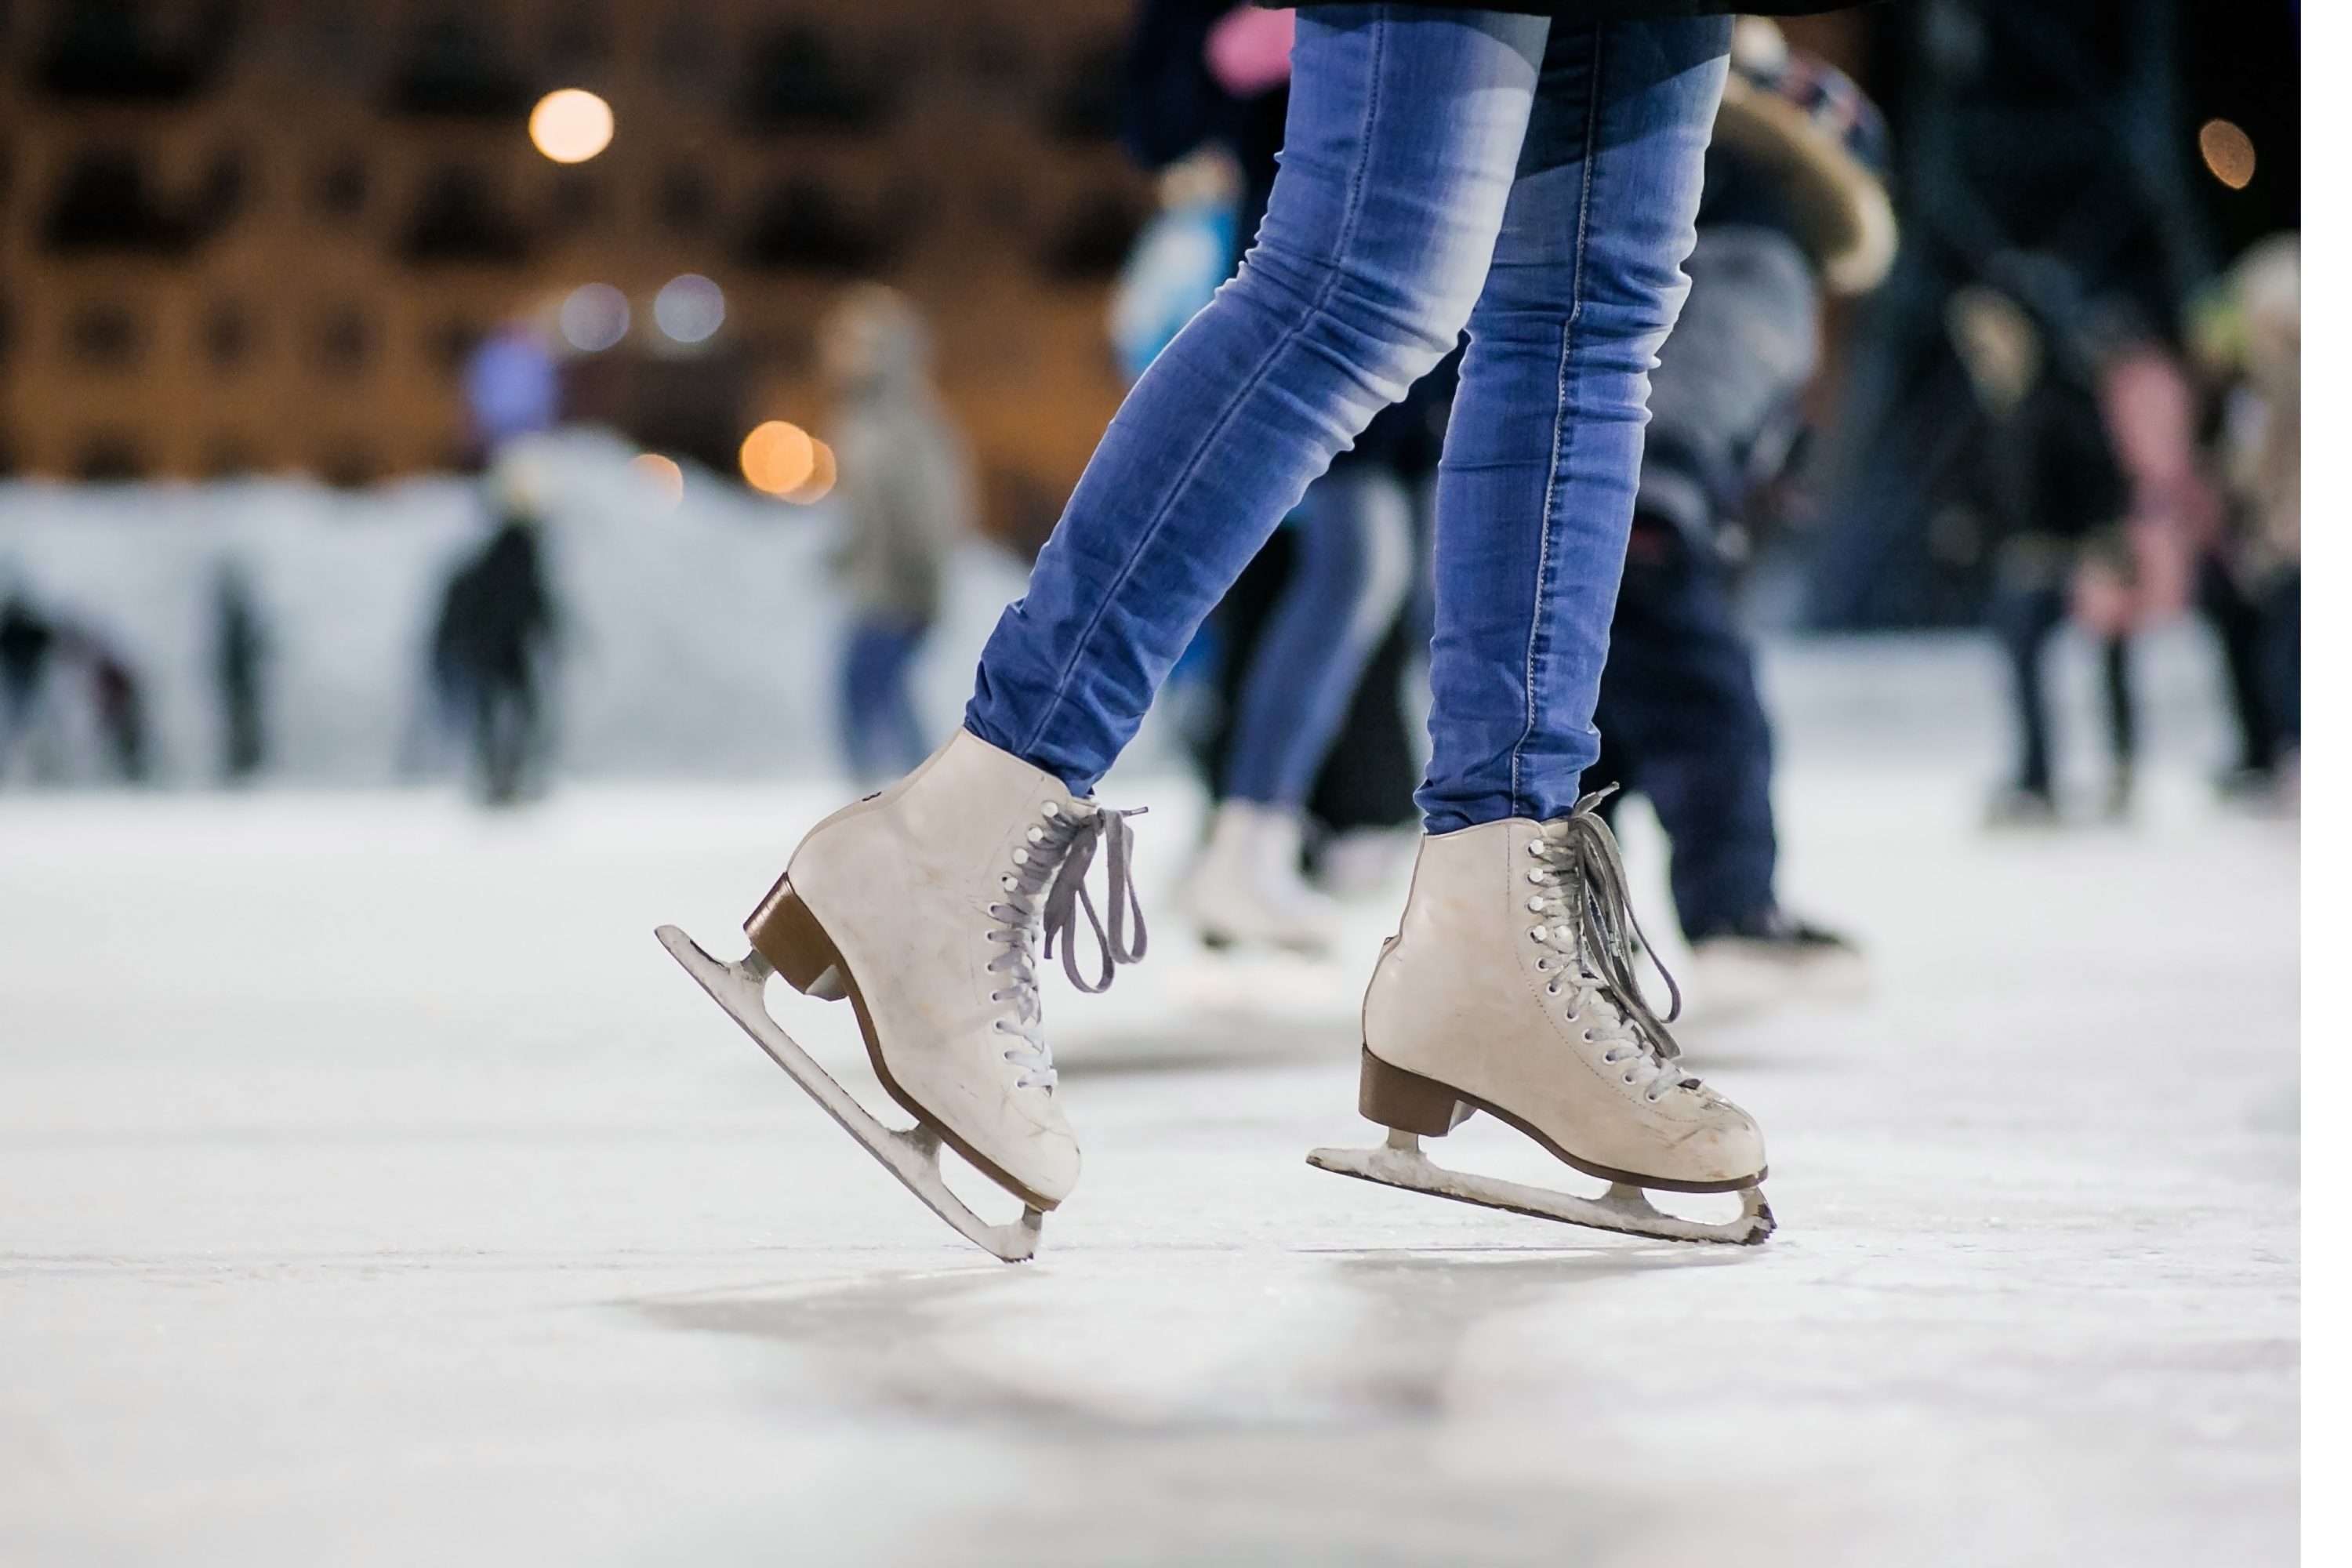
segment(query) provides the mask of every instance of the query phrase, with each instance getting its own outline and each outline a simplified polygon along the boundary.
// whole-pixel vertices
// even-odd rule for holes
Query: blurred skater
[[[495,805],[512,805],[541,781],[549,747],[543,689],[552,662],[558,621],[555,601],[548,585],[540,530],[553,502],[555,481],[543,456],[526,446],[509,447],[494,468],[488,487],[498,518],[489,539],[453,574],[446,590],[433,640],[433,672],[436,692],[454,705],[469,727],[475,779],[483,801]]]
[[[86,668],[99,733],[105,749],[106,759],[118,781],[129,784],[145,783],[151,769],[144,688],[136,671],[118,650],[96,636],[78,630],[68,635],[68,647]]]
[[[221,718],[220,769],[224,780],[234,784],[250,780],[262,767],[267,755],[263,687],[268,647],[260,613],[245,575],[233,565],[224,564],[216,579],[215,595],[213,665]]]
[[[2042,661],[2050,639],[2066,621],[2075,573],[2091,549],[2111,546],[2128,507],[2127,491],[2091,379],[2064,353],[2053,353],[2045,330],[2016,298],[1986,285],[1973,285],[1955,292],[1947,316],[1950,334],[1981,414],[1980,450],[1974,467],[1995,545],[1990,623],[2010,664],[2019,754],[2012,779],[1990,807],[1994,824],[2049,822],[2057,817]],[[2137,747],[2126,641],[2119,628],[2099,638],[2101,672],[2112,772],[2108,800],[2112,810],[2127,802]]]
[[[1677,315],[1733,22],[1668,0],[1595,16],[1581,5],[1530,15],[1410,5],[1299,9],[1284,160],[1249,258],[1138,380],[1098,445],[1018,601],[1005,608],[982,654],[961,729],[904,780],[814,826],[744,924],[755,960],[730,965],[667,930],[667,948],[861,1142],[958,1232],[1007,1260],[1034,1255],[1043,1216],[1073,1191],[1081,1169],[1040,1006],[1040,963],[1057,959],[1079,988],[1099,992],[1149,951],[1129,817],[1093,795],[1211,610],[1338,453],[1470,333],[1439,477],[1430,758],[1419,796],[1425,829],[1396,937],[1383,946],[1365,996],[1358,1109],[1391,1132],[1381,1150],[1317,1152],[1316,1164],[1368,1180],[1637,1234],[1747,1245],[1769,1234],[1764,1140],[1751,1118],[1689,1073],[1668,1026],[1642,998],[1623,868],[1612,835],[1579,786],[1599,747],[1591,722],[1640,473],[1650,369]],[[804,994],[850,998],[883,1084],[925,1131],[905,1138],[851,1110],[804,1053],[782,1051],[758,988],[772,973]],[[1477,1107],[1526,1131],[1553,1154],[1612,1183],[1597,1200],[1437,1168],[1418,1151]],[[1025,1205],[1017,1224],[982,1222],[910,1149],[948,1146]],[[1717,1223],[1664,1216],[1630,1188],[1738,1194],[1738,1216]]]
[[[1843,937],[1787,912],[1777,897],[1771,726],[1759,692],[1751,645],[1734,619],[1734,574],[1747,552],[1744,525],[1758,495],[1781,478],[1802,429],[1800,403],[1818,363],[1821,293],[1858,294],[1877,286],[1892,259],[1895,227],[1884,184],[1886,134],[1875,109],[1840,72],[1790,50],[1775,25],[1756,18],[1742,22],[1707,165],[1687,302],[1652,377],[1651,417],[1635,511],[1596,710],[1601,756],[1583,779],[1588,792],[1616,785],[1647,797],[1671,845],[1670,887],[1710,1004],[1757,1001],[1838,970],[1851,974],[1853,948]]]
[[[910,687],[911,668],[939,613],[943,579],[959,543],[973,530],[973,491],[967,453],[929,380],[929,338],[912,307],[894,290],[868,285],[853,290],[829,319],[823,334],[824,369],[836,398],[833,439],[845,532],[833,562],[849,605],[850,625],[840,672],[840,725],[844,753],[855,776],[867,783],[887,782],[920,763],[934,742],[915,710]]]
[[[2263,240],[2240,258],[2224,282],[2222,340],[2215,355],[2236,380],[2224,399],[2221,445],[2235,526],[2209,570],[2222,579],[2244,640],[2245,684],[2251,688],[2270,747],[2267,771],[2240,780],[2242,793],[2267,794],[2290,809],[2296,804],[2300,744],[2300,237],[2290,233]]]

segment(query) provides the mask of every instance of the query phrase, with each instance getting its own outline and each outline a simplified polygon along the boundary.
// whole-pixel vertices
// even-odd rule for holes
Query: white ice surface
[[[650,935],[675,920],[719,951],[834,787],[576,785],[527,814],[485,819],[438,792],[0,797],[0,1561],[11,1563],[1907,1564],[2273,1564],[2294,1560],[2298,1486],[2296,841],[2293,826],[2219,815],[2196,784],[2210,737],[2157,713],[2147,805],[2136,826],[1989,837],[1973,825],[1990,754],[1986,661],[1955,650],[1849,644],[1778,659],[1790,891],[1868,942],[1874,985],[1862,1004],[1691,1031],[1690,1056],[1768,1128],[1780,1236],[1748,1251],[1642,1244],[1386,1191],[1307,1169],[1310,1145],[1375,1136],[1354,1114],[1354,991],[1390,910],[1362,910],[1339,966],[1213,966],[1184,935],[1175,889],[1198,807],[1176,780],[1113,780],[1108,797],[1137,804],[1154,952],[1099,1001],[1055,983],[1048,1007],[1088,1169],[1032,1266],[996,1265],[920,1210],[708,1003]],[[1482,1117],[1436,1147],[1450,1163],[1554,1181],[1549,1163]],[[869,1095],[841,1009],[779,996],[782,1016]],[[1657,882],[1654,841],[1636,830],[1637,880]]]

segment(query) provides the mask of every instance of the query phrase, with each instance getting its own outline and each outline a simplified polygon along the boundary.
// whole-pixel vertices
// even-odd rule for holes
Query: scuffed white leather
[[[1023,1043],[995,1026],[1014,1015],[1013,1005],[990,1000],[1003,980],[986,966],[1004,947],[986,934],[1003,923],[989,912],[1004,896],[1001,879],[1048,801],[1066,811],[1087,811],[1056,779],[961,730],[912,773],[872,799],[857,802],[819,823],[797,848],[787,872],[793,888],[837,947],[864,1000],[887,1070],[907,1096],[1039,1198],[1056,1204],[1071,1191],[1080,1172],[1079,1150],[1055,1089],[1022,1083],[1023,1069],[1005,1054]]]
[[[1585,1038],[1588,1016],[1569,1016],[1576,989],[1549,992],[1554,975],[1537,967],[1558,951],[1530,938],[1529,847],[1542,833],[1542,824],[1517,817],[1423,838],[1399,933],[1384,950],[1368,990],[1363,1011],[1363,1045],[1379,1059],[1509,1110],[1584,1161],[1633,1175],[1669,1182],[1719,1183],[1759,1176],[1767,1165],[1761,1133],[1747,1113],[1705,1087],[1671,1089],[1653,1101],[1648,1081],[1601,1060],[1608,1043]]]

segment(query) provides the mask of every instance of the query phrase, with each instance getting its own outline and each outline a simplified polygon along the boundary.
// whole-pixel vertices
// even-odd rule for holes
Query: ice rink
[[[2147,784],[2135,822],[1993,836],[1978,825],[1998,736],[1986,657],[1908,644],[1801,650],[1777,658],[1788,897],[1867,942],[1872,986],[1860,999],[1693,1023],[1688,1055],[1766,1126],[1780,1235],[1745,1251],[1631,1241],[1352,1184],[1306,1167],[1309,1146],[1373,1137],[1353,1113],[1356,993],[1393,905],[1360,910],[1342,963],[1213,963],[1185,932],[1178,888],[1200,806],[1174,775],[1115,777],[1105,798],[1137,805],[1153,953],[1101,1000],[1050,986],[1047,1013],[1088,1165],[1034,1265],[1004,1268],[959,1241],[834,1129],[673,965],[650,933],[669,920],[733,957],[736,925],[839,784],[575,784],[510,817],[484,817],[446,790],[0,795],[0,1561],[16,1563],[1833,1564],[2270,1564],[2294,1560],[2299,1412],[2296,829],[2215,806],[2197,648],[2158,649]],[[1438,1147],[1451,1163],[1555,1182],[1549,1163],[1482,1117]],[[872,1097],[843,1011],[780,994],[778,1013]],[[1637,821],[1628,841],[1658,930],[1659,846]]]

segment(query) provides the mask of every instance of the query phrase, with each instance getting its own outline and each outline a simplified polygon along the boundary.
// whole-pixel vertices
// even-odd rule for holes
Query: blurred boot
[[[1325,953],[1339,910],[1334,901],[1307,886],[1300,872],[1301,826],[1296,812],[1247,801],[1229,800],[1218,805],[1208,843],[1192,882],[1192,907],[1205,943],[1212,947],[1269,946],[1313,955]]]

